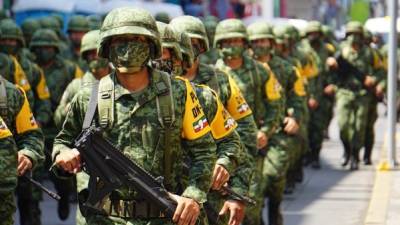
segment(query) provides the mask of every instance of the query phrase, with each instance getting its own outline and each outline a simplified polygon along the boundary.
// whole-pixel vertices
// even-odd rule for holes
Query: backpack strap
[[[7,107],[8,103],[7,100],[6,83],[5,79],[0,75],[0,116],[4,118],[5,119],[9,117],[7,117],[8,111]]]
[[[98,95],[98,103],[99,121],[100,125],[103,129],[105,128],[109,128],[113,125],[114,119],[114,84],[112,79],[111,76],[107,76],[100,80],[99,84]]]
[[[162,73],[158,71],[154,71],[154,80],[156,83],[157,92],[156,101],[158,120],[161,125],[160,139],[163,143],[164,149],[164,166],[164,185],[168,188],[170,188],[172,177],[172,160],[174,160],[173,151],[173,146],[174,124],[176,120],[175,113],[175,107],[174,103],[172,85],[170,76]]]

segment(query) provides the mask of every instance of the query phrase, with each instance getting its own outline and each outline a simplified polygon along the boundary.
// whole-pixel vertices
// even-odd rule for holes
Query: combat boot
[[[353,148],[351,160],[350,170],[358,170],[359,168],[359,158],[358,151],[354,149]]]
[[[366,147],[364,151],[364,155],[363,160],[365,165],[372,165],[371,157],[372,149],[373,148]]]
[[[281,203],[273,202],[269,201],[268,208],[268,219],[269,225],[283,225],[283,218],[281,213],[280,204]]]
[[[344,147],[344,151],[343,160],[341,165],[343,166],[341,167],[346,167],[348,164],[350,160],[351,154],[351,148],[349,144],[343,143]]]

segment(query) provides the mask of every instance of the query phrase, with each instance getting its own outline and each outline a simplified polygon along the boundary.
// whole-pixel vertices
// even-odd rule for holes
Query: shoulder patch
[[[22,106],[16,117],[16,129],[18,134],[21,134],[28,131],[38,129],[38,126],[36,121],[31,110],[25,93],[22,89],[22,88],[19,87],[24,96],[24,101]]]
[[[268,100],[273,101],[281,99],[282,86],[281,85],[277,79],[276,76],[270,68],[270,67],[267,63],[263,63],[264,68],[268,71],[269,75],[269,79],[267,81],[265,85],[265,93]]]
[[[234,79],[229,76],[228,77],[229,83],[231,90],[231,95],[228,100],[226,107],[227,110],[230,114],[235,120],[238,120],[252,114],[250,107],[243,96],[238,86],[234,80]]]

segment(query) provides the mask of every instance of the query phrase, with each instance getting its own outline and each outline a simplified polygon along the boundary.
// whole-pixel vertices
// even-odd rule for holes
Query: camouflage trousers
[[[365,96],[360,96],[350,92],[346,91],[338,91],[337,98],[338,122],[339,122],[340,136],[345,149],[345,154],[350,154],[358,160],[358,156],[360,149],[364,146],[365,142],[365,136],[367,124],[368,112],[368,97],[364,95]]]
[[[0,193],[0,204],[1,202],[0,211],[0,220],[2,225],[13,225],[14,223],[14,219],[13,217],[16,210],[15,200],[14,195],[14,193],[10,192],[12,193]]]
[[[256,205],[248,208],[246,211],[246,216],[243,224],[254,225],[262,224],[262,211],[264,204],[265,197],[267,196],[270,201],[277,202],[281,202],[283,198],[283,192],[285,187],[286,177],[286,173],[290,163],[289,146],[284,137],[287,137],[284,133],[279,133],[272,138],[268,148],[268,152],[264,158],[260,158],[257,162],[257,168],[262,172],[255,176],[250,189],[250,197],[256,200]]]
[[[378,101],[375,96],[369,96],[368,110],[367,113],[366,128],[364,145],[365,151],[364,156],[364,160],[369,159],[370,159],[375,140],[375,137],[374,126],[376,122],[378,117],[378,113],[377,109]]]

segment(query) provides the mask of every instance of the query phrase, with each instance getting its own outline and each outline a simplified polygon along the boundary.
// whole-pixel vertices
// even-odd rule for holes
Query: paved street
[[[298,185],[296,191],[293,195],[286,196],[283,207],[284,211],[285,225],[318,225],[322,224],[327,225],[397,225],[400,220],[398,213],[400,209],[400,178],[400,173],[397,171],[383,173],[391,176],[386,198],[379,195],[380,191],[379,187],[375,187],[377,176],[376,168],[380,161],[381,152],[386,128],[386,122],[383,109],[381,107],[380,112],[380,117],[376,126],[377,135],[375,149],[373,155],[375,165],[366,167],[362,165],[359,171],[354,172],[350,172],[340,166],[342,151],[342,147],[339,140],[336,120],[332,121],[330,129],[330,139],[324,143],[324,148],[322,152],[322,169],[318,171],[307,168],[305,180],[302,184]],[[74,224],[74,214],[71,215],[67,221],[62,222],[58,219],[56,202],[45,196],[45,201],[41,204],[43,211],[42,220],[44,225],[70,225]],[[379,194],[375,196],[376,204],[371,204],[371,197],[374,194]],[[368,215],[369,220],[374,222],[366,223]],[[377,207],[372,207],[377,204]],[[381,222],[375,220],[382,220]]]

